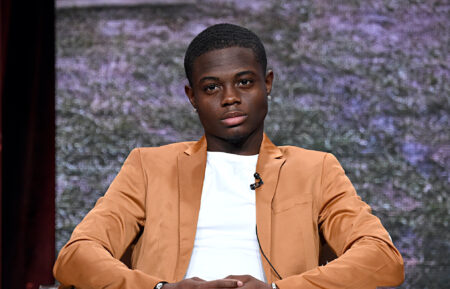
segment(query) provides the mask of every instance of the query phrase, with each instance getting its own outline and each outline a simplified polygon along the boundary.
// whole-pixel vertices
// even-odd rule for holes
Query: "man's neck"
[[[222,152],[241,155],[254,155],[259,153],[260,148],[263,138],[263,132],[261,132],[242,139],[227,140],[221,139],[211,135],[206,135],[207,143],[207,150],[210,151]]]

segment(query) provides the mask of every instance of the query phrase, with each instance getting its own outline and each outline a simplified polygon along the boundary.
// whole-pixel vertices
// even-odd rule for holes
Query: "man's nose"
[[[241,100],[239,92],[236,87],[232,86],[226,86],[224,90],[223,89],[222,102],[222,106],[232,105],[241,102]]]

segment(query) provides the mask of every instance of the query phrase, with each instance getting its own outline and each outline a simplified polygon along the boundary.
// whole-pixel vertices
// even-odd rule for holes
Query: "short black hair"
[[[192,86],[192,74],[193,64],[196,58],[209,51],[231,47],[243,47],[252,49],[257,61],[261,66],[264,74],[266,73],[267,65],[267,61],[265,49],[261,41],[255,33],[243,27],[233,24],[224,23],[211,26],[204,30],[193,39],[187,49],[184,60],[184,67],[189,84]]]

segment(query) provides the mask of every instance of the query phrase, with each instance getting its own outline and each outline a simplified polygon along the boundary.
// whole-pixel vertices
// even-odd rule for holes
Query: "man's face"
[[[192,87],[186,86],[186,93],[191,103],[197,111],[208,141],[218,142],[239,143],[253,136],[262,136],[264,125],[264,120],[268,110],[267,97],[271,90],[273,77],[272,70],[265,75],[252,50],[248,48],[236,47],[231,47],[210,51],[200,56],[194,61],[192,73]]]

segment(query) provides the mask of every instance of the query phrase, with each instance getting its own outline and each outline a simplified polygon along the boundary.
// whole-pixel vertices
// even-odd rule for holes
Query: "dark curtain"
[[[2,288],[37,288],[41,285],[53,284],[52,267],[55,256],[55,100],[54,1],[31,1],[1,0],[1,68],[0,72],[1,112],[1,186],[1,252]]]

